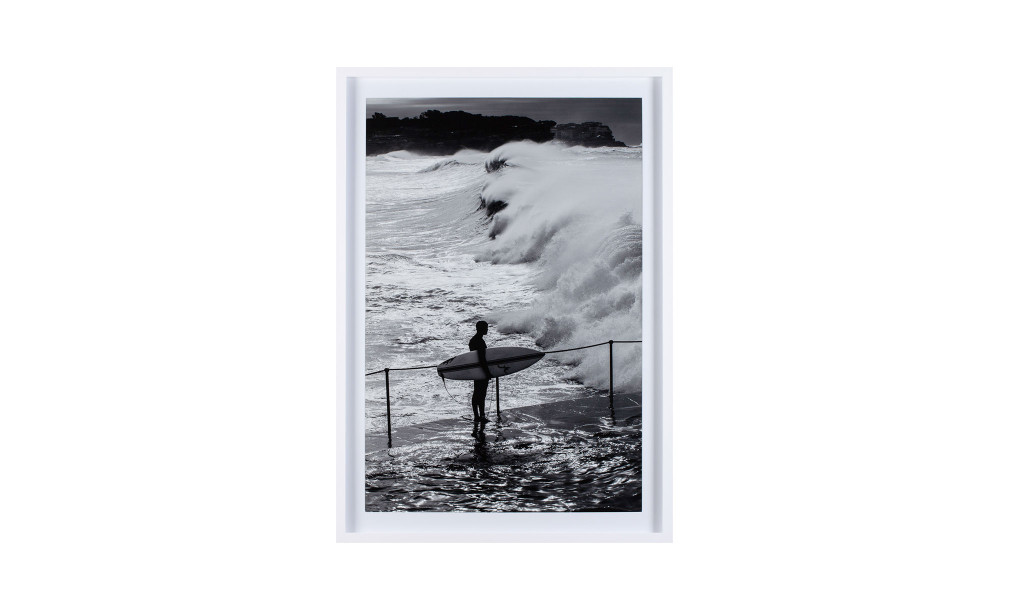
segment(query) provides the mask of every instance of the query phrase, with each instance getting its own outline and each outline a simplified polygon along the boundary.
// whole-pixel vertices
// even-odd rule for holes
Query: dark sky
[[[487,116],[515,115],[528,117],[537,120],[551,120],[561,123],[596,121],[606,124],[612,129],[615,139],[630,145],[641,144],[641,98],[403,98],[387,99],[369,98],[367,102],[367,116],[379,111],[388,116],[402,118],[413,117],[430,108],[441,111],[459,110]]]

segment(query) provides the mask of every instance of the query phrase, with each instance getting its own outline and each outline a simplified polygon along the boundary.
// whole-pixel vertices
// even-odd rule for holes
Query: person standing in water
[[[475,421],[485,423],[489,421],[485,416],[485,399],[491,376],[486,359],[486,352],[487,346],[483,338],[488,332],[488,324],[484,321],[480,321],[476,323],[476,334],[469,340],[469,347],[470,351],[477,351],[481,366],[486,376],[484,380],[474,380],[474,390],[472,398],[472,405]]]

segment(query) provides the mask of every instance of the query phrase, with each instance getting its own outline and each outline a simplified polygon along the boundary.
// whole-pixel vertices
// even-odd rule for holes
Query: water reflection
[[[641,511],[641,410],[636,401],[624,401],[611,411],[606,404],[573,403],[569,405],[554,405],[508,410],[490,424],[465,424],[459,420],[441,420],[398,431],[394,449],[375,448],[366,455],[366,511]]]
[[[485,463],[489,464],[491,460],[487,446],[485,428],[486,422],[475,422],[472,435],[476,440],[473,451],[477,463]]]

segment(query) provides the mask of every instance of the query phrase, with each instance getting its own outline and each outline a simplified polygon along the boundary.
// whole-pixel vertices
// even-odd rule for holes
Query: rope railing
[[[612,340],[610,341],[585,346],[556,350],[544,351],[543,354],[552,354],[573,351],[606,345],[610,343],[642,343],[642,340]],[[371,372],[365,373],[365,377],[387,371],[400,371],[415,370],[433,368],[437,368],[437,364],[433,365],[425,365],[399,368],[391,367],[383,369],[379,369]]]
[[[545,351],[544,354],[552,354],[568,352],[608,345],[609,349],[609,400],[611,415],[613,414],[613,344],[643,343],[643,340],[611,340],[595,344],[564,349]],[[385,374],[388,446],[392,448],[391,404],[389,371],[406,371],[435,368],[440,365],[434,365],[423,365],[417,366],[379,369],[365,374],[367,376],[383,373]],[[496,391],[497,413],[500,417],[500,385],[499,378],[495,378],[496,384]]]
[[[380,373],[387,370],[392,371],[398,371],[413,370],[422,369],[435,368],[439,365],[424,365],[426,366],[421,366],[398,368],[393,368],[381,369],[364,374],[367,376],[375,374]]]

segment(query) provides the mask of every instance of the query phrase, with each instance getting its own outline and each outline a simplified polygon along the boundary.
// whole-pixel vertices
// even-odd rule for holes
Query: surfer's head
[[[477,321],[476,326],[477,332],[481,334],[487,334],[488,330],[488,326],[487,322],[483,321]]]

